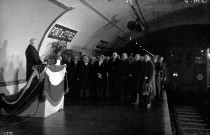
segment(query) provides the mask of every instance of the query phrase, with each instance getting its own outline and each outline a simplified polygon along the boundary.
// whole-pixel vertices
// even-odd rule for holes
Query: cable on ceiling
[[[135,2],[137,5],[139,11],[143,19],[144,23],[146,27],[146,32],[149,32],[148,26],[147,25],[143,14],[137,1],[138,0],[135,0]]]
[[[74,7],[69,7],[62,3],[56,0],[48,0],[51,2],[62,8],[66,10],[69,10],[73,8]]]
[[[129,36],[131,36],[127,33],[122,29],[114,23],[104,15],[101,13],[96,9],[84,0],[80,0],[81,2],[91,9],[96,13],[99,15],[104,19],[116,27],[125,34]]]

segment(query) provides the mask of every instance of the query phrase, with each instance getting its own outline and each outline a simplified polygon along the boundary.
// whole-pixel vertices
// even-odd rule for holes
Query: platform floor
[[[6,133],[10,133],[10,135],[172,135],[169,114],[167,99],[165,92],[164,97],[161,101],[154,102],[149,110],[142,108],[136,107],[132,105],[126,104],[101,101],[96,103],[90,100],[74,100],[69,98],[65,98],[65,106],[63,110],[47,118],[31,118],[10,116],[6,116],[0,115],[0,135],[4,135]],[[23,121],[24,119],[25,121],[17,124],[17,122]],[[9,124],[15,124],[13,125],[7,125]]]

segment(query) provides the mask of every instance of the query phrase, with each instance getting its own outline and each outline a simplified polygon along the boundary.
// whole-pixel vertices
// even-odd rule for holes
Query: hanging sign
[[[76,35],[77,31],[71,29],[60,25],[56,24],[51,30],[48,36],[50,38],[61,40],[68,41],[66,42],[71,42],[75,35]]]
[[[107,42],[106,41],[100,40],[97,46],[95,47],[101,49],[106,49],[110,48],[110,44]]]

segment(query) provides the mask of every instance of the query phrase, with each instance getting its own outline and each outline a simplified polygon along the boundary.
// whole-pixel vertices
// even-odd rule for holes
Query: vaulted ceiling
[[[209,11],[209,0],[56,0],[60,3],[67,7],[72,7],[72,9],[61,17],[58,22],[63,25],[78,31],[78,32],[72,42],[68,44],[68,48],[76,49],[89,50],[94,50],[98,44],[101,40],[107,42],[113,48],[118,48],[123,46],[130,42],[149,33],[165,29],[170,27],[186,25],[201,24],[210,24]],[[132,31],[128,29],[127,25],[129,21],[135,21],[137,18],[138,15],[143,26],[146,30],[142,32]],[[137,17],[135,13],[134,10],[137,12]]]

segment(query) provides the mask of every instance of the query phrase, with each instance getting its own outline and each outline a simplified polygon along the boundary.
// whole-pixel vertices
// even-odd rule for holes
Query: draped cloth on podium
[[[41,117],[47,117],[57,112],[58,111],[63,109],[64,99],[64,92],[65,94],[64,85],[64,79],[66,70],[66,66],[62,65],[55,65],[51,66],[46,66],[42,72],[38,72],[38,70],[34,71],[26,85],[19,92],[15,94],[2,97],[1,96],[1,101],[2,107],[0,111],[1,114],[10,115],[26,116]]]
[[[67,69],[62,66],[50,66],[50,67],[46,69],[46,73],[44,79],[44,87],[43,94],[45,97],[49,97],[49,99],[50,103],[54,106],[56,106],[61,99],[64,94],[64,79],[66,70]]]

